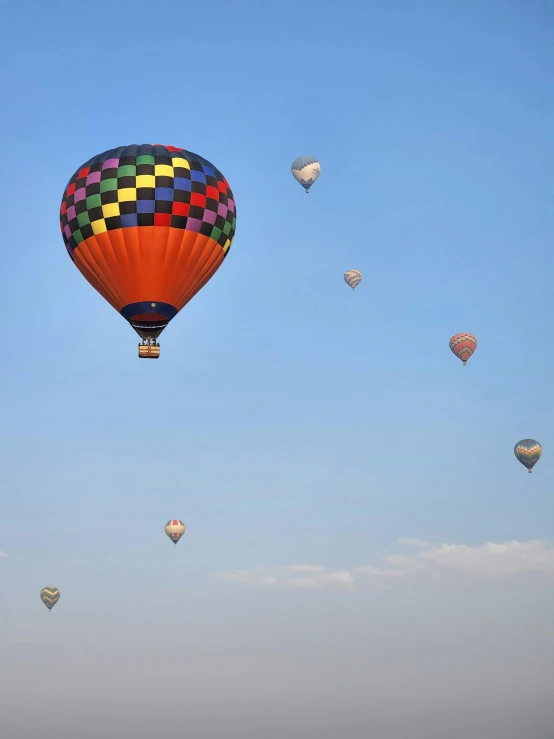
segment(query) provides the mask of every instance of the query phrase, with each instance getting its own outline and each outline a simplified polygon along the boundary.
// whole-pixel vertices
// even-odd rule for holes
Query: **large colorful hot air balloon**
[[[453,336],[450,340],[449,345],[451,350],[459,359],[463,361],[463,365],[465,366],[467,361],[473,354],[477,347],[477,338],[471,334],[465,333],[461,333]]]
[[[53,608],[60,598],[60,593],[58,589],[52,586],[47,586],[41,590],[40,597],[42,601],[49,611]]]
[[[320,175],[321,166],[316,158],[308,156],[301,156],[294,160],[291,166],[291,170],[294,177],[304,188],[307,194],[309,189]]]
[[[532,473],[532,469],[542,455],[542,447],[536,440],[530,439],[523,439],[516,444],[514,448],[514,453],[519,462],[527,468],[529,473]]]
[[[68,253],[77,267],[87,280],[130,324],[140,336],[139,357],[158,358],[160,349],[157,339],[166,326],[216,272],[230,249],[236,226],[236,212],[234,196],[225,177],[208,160],[178,147],[145,144],[119,147],[92,158],[76,171],[66,187],[62,200],[60,225]]]
[[[185,532],[186,528],[185,524],[181,520],[173,519],[167,522],[165,526],[165,533],[173,542],[176,545]]]
[[[347,284],[354,290],[359,285],[362,280],[362,273],[357,270],[347,270],[344,274],[344,279]]]

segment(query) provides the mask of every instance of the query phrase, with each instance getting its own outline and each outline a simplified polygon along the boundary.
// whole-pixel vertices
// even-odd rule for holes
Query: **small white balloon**
[[[307,156],[303,156],[296,159],[291,166],[291,170],[294,177],[304,188],[307,194],[310,188],[319,176],[321,170],[321,166],[318,160],[313,157]]]

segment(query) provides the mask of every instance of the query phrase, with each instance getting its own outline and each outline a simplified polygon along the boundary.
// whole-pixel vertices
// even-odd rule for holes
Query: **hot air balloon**
[[[291,170],[294,177],[305,189],[306,193],[308,193],[310,188],[318,177],[322,167],[316,158],[308,156],[301,156],[294,160],[291,166]]]
[[[357,270],[347,270],[344,274],[344,279],[347,284],[354,290],[359,285],[362,280],[362,273]]]
[[[87,280],[130,324],[140,336],[139,358],[158,358],[160,351],[157,339],[167,325],[217,271],[230,249],[236,226],[236,210],[234,197],[226,179],[217,168],[201,156],[177,147],[145,144],[125,146],[107,151],[89,160],[76,171],[65,189],[61,205],[60,224],[66,248],[75,265]]]
[[[477,345],[477,338],[471,334],[465,333],[461,333],[453,336],[450,340],[449,345],[451,350],[459,359],[463,361],[463,365],[465,366],[467,361],[472,355],[476,349]]]
[[[186,528],[185,524],[180,520],[174,519],[168,521],[165,526],[165,533],[173,542],[176,545],[185,532]]]
[[[59,590],[55,587],[51,586],[47,586],[41,590],[40,597],[42,601],[49,611],[53,608],[60,598],[60,594]]]
[[[514,448],[514,453],[519,462],[527,468],[529,473],[532,473],[532,469],[541,457],[542,451],[542,447],[536,440],[530,439],[523,439],[516,444]]]

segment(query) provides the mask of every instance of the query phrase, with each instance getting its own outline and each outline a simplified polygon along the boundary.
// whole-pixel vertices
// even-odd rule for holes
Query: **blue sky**
[[[543,672],[528,660],[551,650],[553,551],[552,307],[552,145],[548,101],[553,86],[549,2],[315,2],[159,3],[99,1],[93,4],[37,3],[8,7],[0,77],[4,175],[0,183],[3,224],[1,286],[7,311],[4,324],[1,552],[0,671],[11,687],[0,717],[12,739],[23,739],[36,730],[33,705],[59,739],[72,736],[151,736],[146,712],[161,717],[186,688],[196,737],[274,737],[298,728],[303,736],[365,738],[371,729],[387,739],[405,736],[393,702],[399,700],[412,729],[431,739],[449,725],[470,721],[462,706],[478,705],[468,729],[488,739],[514,734],[539,739],[554,725]],[[136,334],[86,282],[68,258],[59,230],[58,209],[66,182],[81,163],[114,146],[145,142],[179,145],[212,161],[228,179],[237,201],[237,232],[229,255],[219,271],[162,334],[159,362],[138,362]],[[319,158],[323,171],[308,197],[290,175],[290,163],[304,153]],[[532,476],[514,459],[513,446],[526,436],[539,440],[545,451]],[[480,345],[466,368],[449,352],[448,339],[459,331],[473,332]],[[189,529],[175,550],[162,532],[165,521],[176,515]],[[57,585],[63,596],[49,617],[37,596],[47,584]],[[358,568],[387,569],[385,557],[400,555],[401,584],[382,571],[367,578]],[[361,269],[365,279],[353,294],[342,280],[346,268]],[[447,555],[461,558],[452,578],[439,543],[459,545]],[[434,638],[443,639],[442,662],[425,662]],[[486,674],[490,692],[462,693]],[[416,707],[410,680],[430,686]],[[505,674],[525,676],[523,682],[496,683]],[[445,587],[430,586],[425,577],[434,573]]]

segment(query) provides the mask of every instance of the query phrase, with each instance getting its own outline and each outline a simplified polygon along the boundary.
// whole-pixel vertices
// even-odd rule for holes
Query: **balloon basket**
[[[138,354],[139,358],[159,358],[160,354],[160,347],[158,343],[147,343],[143,344],[138,344]]]

